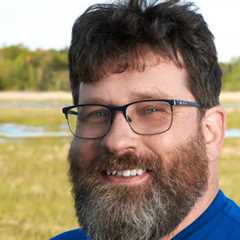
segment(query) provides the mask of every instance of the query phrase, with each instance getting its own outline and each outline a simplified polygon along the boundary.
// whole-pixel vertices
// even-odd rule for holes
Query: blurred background
[[[67,154],[71,137],[68,132],[64,117],[61,113],[61,107],[72,103],[69,91],[67,64],[67,52],[71,37],[71,30],[74,20],[91,4],[103,2],[99,0],[50,0],[33,1],[29,0],[11,0],[5,1],[1,0],[0,7],[0,177],[0,233],[1,239],[10,240],[46,239],[60,232],[77,226],[71,196],[71,189],[68,182],[67,169]],[[225,142],[220,161],[221,187],[231,198],[240,203],[240,92],[240,30],[239,26],[240,16],[238,12],[240,8],[240,2],[236,0],[223,1],[193,0],[214,34],[220,62],[224,74],[223,79],[223,92],[221,96],[221,102],[225,107],[228,114],[228,129],[226,133]]]

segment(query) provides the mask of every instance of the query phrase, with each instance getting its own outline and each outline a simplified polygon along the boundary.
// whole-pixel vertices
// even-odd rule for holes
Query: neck
[[[212,202],[216,196],[219,190],[219,187],[217,183],[213,186],[212,184],[211,189],[208,189],[201,198],[197,201],[192,209],[179,225],[177,226],[175,230],[168,235],[160,239],[163,240],[170,240],[188,226],[196,220],[209,206]]]

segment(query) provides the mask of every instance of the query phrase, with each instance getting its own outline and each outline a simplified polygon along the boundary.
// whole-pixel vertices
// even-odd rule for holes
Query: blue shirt
[[[240,207],[231,200],[224,195],[222,191],[219,191],[217,195],[206,211],[197,219],[193,223],[187,227],[173,238],[172,240],[240,240]],[[49,240],[90,240],[82,229],[76,229],[61,234]]]

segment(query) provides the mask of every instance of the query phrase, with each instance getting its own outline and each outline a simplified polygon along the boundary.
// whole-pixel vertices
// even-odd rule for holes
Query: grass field
[[[77,227],[67,174],[67,163],[66,161],[70,138],[45,138],[19,139],[9,139],[0,143],[0,172],[1,176],[0,187],[0,239],[9,240],[41,240],[46,239],[62,231],[72,228]],[[240,138],[226,139],[220,161],[221,186],[225,193],[240,204]],[[0,124],[8,122],[38,126],[41,125],[47,126],[51,129],[55,129],[65,121],[59,108],[54,108],[34,109],[30,108],[22,109],[15,108],[7,111],[2,111],[0,118]],[[240,111],[229,111],[229,116],[228,125],[232,128],[239,128]]]
[[[1,203],[0,210],[0,233],[1,239],[8,240],[28,240],[32,239],[41,240],[46,239],[58,232],[76,226],[70,191],[70,187],[67,178],[67,169],[66,158],[69,139],[51,138],[41,138],[37,139],[13,140],[0,144],[0,167],[1,171],[0,194]]]
[[[48,128],[50,130],[59,129],[60,126],[65,123],[65,119],[63,114],[61,113],[61,109],[60,107],[58,108],[41,108],[43,109],[35,108],[15,108],[7,109],[6,112],[2,111],[2,113],[0,117],[0,124],[9,122],[17,124],[22,124],[30,126],[44,126]]]

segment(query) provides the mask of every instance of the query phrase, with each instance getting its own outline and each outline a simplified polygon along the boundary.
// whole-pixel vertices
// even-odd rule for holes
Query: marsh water
[[[41,126],[31,126],[19,124],[9,123],[5,123],[7,124],[0,124],[0,137],[9,138],[20,138],[39,137],[49,137],[47,136],[54,137],[62,137],[69,136],[68,130],[68,126],[67,125],[63,125],[59,127],[59,130],[55,131],[49,130],[45,127]]]
[[[39,126],[30,126],[19,124],[10,123],[6,123],[4,124],[0,124],[0,138],[23,138],[44,137],[66,137],[70,136],[69,129],[68,131],[68,126],[64,124],[59,127],[59,130],[54,131],[50,130],[47,129],[47,127]],[[226,132],[225,137],[228,138],[236,138],[240,137],[240,129],[228,129]]]

